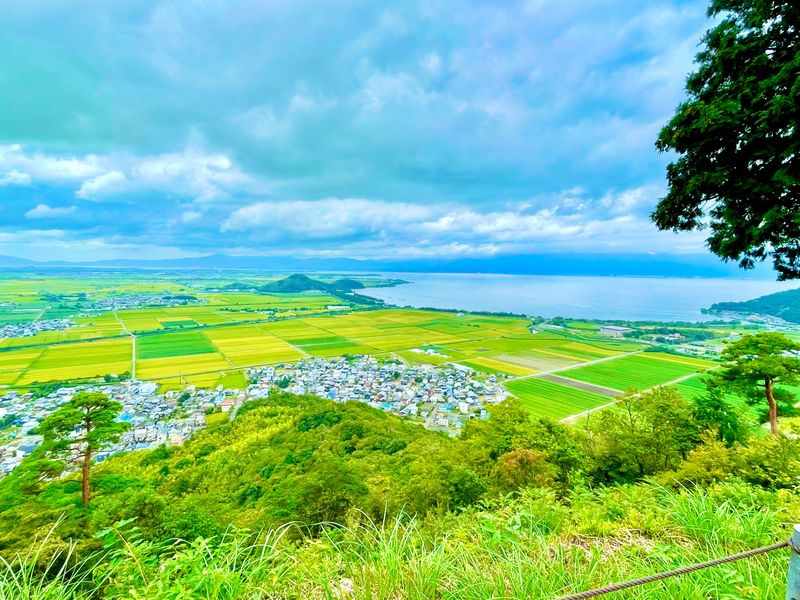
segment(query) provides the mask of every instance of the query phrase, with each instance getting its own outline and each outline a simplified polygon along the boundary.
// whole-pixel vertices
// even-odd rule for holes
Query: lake
[[[370,288],[358,292],[401,306],[444,308],[461,310],[510,312],[549,317],[559,316],[576,318],[675,321],[691,321],[714,319],[700,310],[720,301],[741,301],[797,287],[798,283],[740,279],[662,278],[504,275],[486,274],[394,274],[390,276],[401,278],[411,283],[391,288]]]

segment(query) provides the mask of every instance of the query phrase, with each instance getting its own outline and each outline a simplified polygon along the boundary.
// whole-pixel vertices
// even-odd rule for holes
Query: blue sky
[[[683,83],[707,23],[704,2],[671,0],[365,1],[312,2],[207,0],[173,2],[52,0],[39,2],[3,2],[0,41],[0,254],[49,259],[177,257],[213,253],[384,258],[481,257],[543,252],[573,252],[686,254],[703,253],[703,234],[657,233],[646,217],[665,190],[664,169],[669,157],[658,155],[653,145],[658,130],[681,100]]]

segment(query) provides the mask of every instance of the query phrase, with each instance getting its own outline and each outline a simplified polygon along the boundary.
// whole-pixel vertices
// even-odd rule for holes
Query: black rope
[[[785,541],[768,546],[708,561],[626,582],[562,597],[557,600],[582,600],[610,593],[685,574],[726,563],[748,558],[788,547],[800,554],[800,548],[793,545],[791,541]]]

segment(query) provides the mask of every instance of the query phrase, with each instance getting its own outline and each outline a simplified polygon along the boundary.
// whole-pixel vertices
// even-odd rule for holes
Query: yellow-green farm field
[[[139,337],[137,376],[159,380],[176,375],[204,374],[219,365],[220,370],[292,361],[308,356],[329,357],[347,354],[398,355],[409,362],[439,364],[446,362],[458,362],[481,371],[518,377],[532,374],[541,369],[525,362],[531,352],[550,351],[565,353],[558,365],[573,365],[589,358],[605,358],[623,353],[612,343],[589,341],[583,344],[571,338],[551,333],[530,333],[525,319],[447,313],[406,309],[384,309],[338,315],[289,319],[246,325],[236,325],[187,331],[151,334]],[[432,354],[411,351],[432,349]],[[575,356],[584,353],[588,358]]]
[[[132,338],[121,331],[136,332],[136,377],[176,386],[190,379],[204,385],[221,380],[223,374],[253,366],[294,361],[309,356],[330,357],[348,354],[396,355],[412,364],[459,363],[479,371],[511,377],[520,377],[620,355],[636,345],[592,338],[583,339],[548,331],[531,333],[527,319],[407,309],[382,309],[268,320],[237,324],[242,315],[252,319],[253,312],[226,312],[231,306],[216,305],[226,295],[218,294],[207,305],[124,311],[88,317],[86,327],[104,328],[118,337],[95,342],[67,341],[56,345],[0,351],[0,385],[28,385],[32,383],[99,376],[130,371]],[[251,307],[297,303],[297,299],[237,294],[238,307]],[[308,297],[309,306],[331,299],[320,295]],[[678,368],[694,368],[665,359],[664,364]]]
[[[256,326],[240,326],[236,327],[207,330],[206,335],[215,347],[235,366],[242,367],[283,362],[297,360],[306,356],[303,352],[281,339],[268,333]]]
[[[47,347],[23,369],[14,384],[21,386],[52,381],[83,379],[130,372],[132,363],[132,342],[130,337],[92,342],[81,342]],[[19,350],[1,354],[0,358],[11,356],[24,356],[30,350]]]

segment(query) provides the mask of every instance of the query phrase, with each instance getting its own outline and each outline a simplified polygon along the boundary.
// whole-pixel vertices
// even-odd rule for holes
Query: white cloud
[[[259,243],[274,243],[301,252],[331,252],[340,256],[435,256],[445,251],[448,256],[461,254],[467,256],[581,250],[642,252],[648,250],[682,253],[703,251],[702,234],[677,237],[670,233],[658,232],[646,216],[631,214],[632,210],[650,198],[655,188],[643,187],[607,194],[595,200],[579,190],[569,190],[554,198],[537,199],[501,210],[450,203],[416,204],[358,199],[336,199],[257,202],[234,210],[222,223],[220,232],[238,234],[239,239]]]
[[[25,173],[15,170],[11,170],[0,176],[0,187],[5,186],[20,186],[29,185],[31,182],[31,176]]]
[[[27,152],[21,144],[12,144],[10,145],[0,145],[0,170],[15,170],[28,175],[31,181],[42,181],[59,183],[83,179],[94,176],[102,172],[99,158],[91,154],[81,157],[66,156],[66,157],[50,155],[38,152]]]
[[[25,231],[5,232],[0,231],[0,254],[23,257],[38,260],[95,261],[99,259],[129,258],[134,257],[145,260],[151,259],[178,258],[199,255],[167,244],[150,244],[137,240],[133,243],[114,241],[95,236],[89,236],[59,229],[30,229]]]
[[[125,175],[122,172],[114,170],[84,181],[76,192],[76,197],[86,199],[96,199],[106,196],[119,194],[126,191],[129,183]]]
[[[601,207],[608,210],[615,215],[628,214],[636,212],[644,206],[654,207],[659,197],[663,196],[663,190],[656,186],[642,186],[617,193],[608,193],[603,196],[599,203]]]
[[[77,210],[77,206],[59,207],[51,207],[45,203],[40,203],[25,213],[26,218],[33,219],[43,219],[64,217],[74,213]]]
[[[362,199],[332,199],[314,201],[299,200],[293,201],[269,201],[253,203],[235,210],[221,225],[222,232],[255,231],[273,238],[298,236],[319,239],[329,239],[355,235],[373,234],[421,222],[432,215],[432,209],[421,205],[405,203],[395,203]]]
[[[305,119],[319,115],[332,108],[337,103],[327,99],[313,98],[304,94],[294,94],[288,101],[282,113],[270,104],[266,104],[255,106],[244,112],[234,115],[230,120],[248,137],[262,142],[284,140]]]
[[[194,210],[186,210],[181,215],[181,222],[186,224],[196,222],[202,218],[203,214],[202,212]]]
[[[190,147],[179,152],[140,156],[121,154],[74,156],[60,156],[28,151],[20,144],[0,146],[0,173],[5,171],[6,175],[0,179],[0,185],[37,183],[74,185],[76,198],[98,200],[126,193],[158,192],[165,195],[188,196],[203,202],[229,197],[232,193],[247,193],[266,190],[264,184],[240,170],[228,156],[222,153],[209,153]]]

